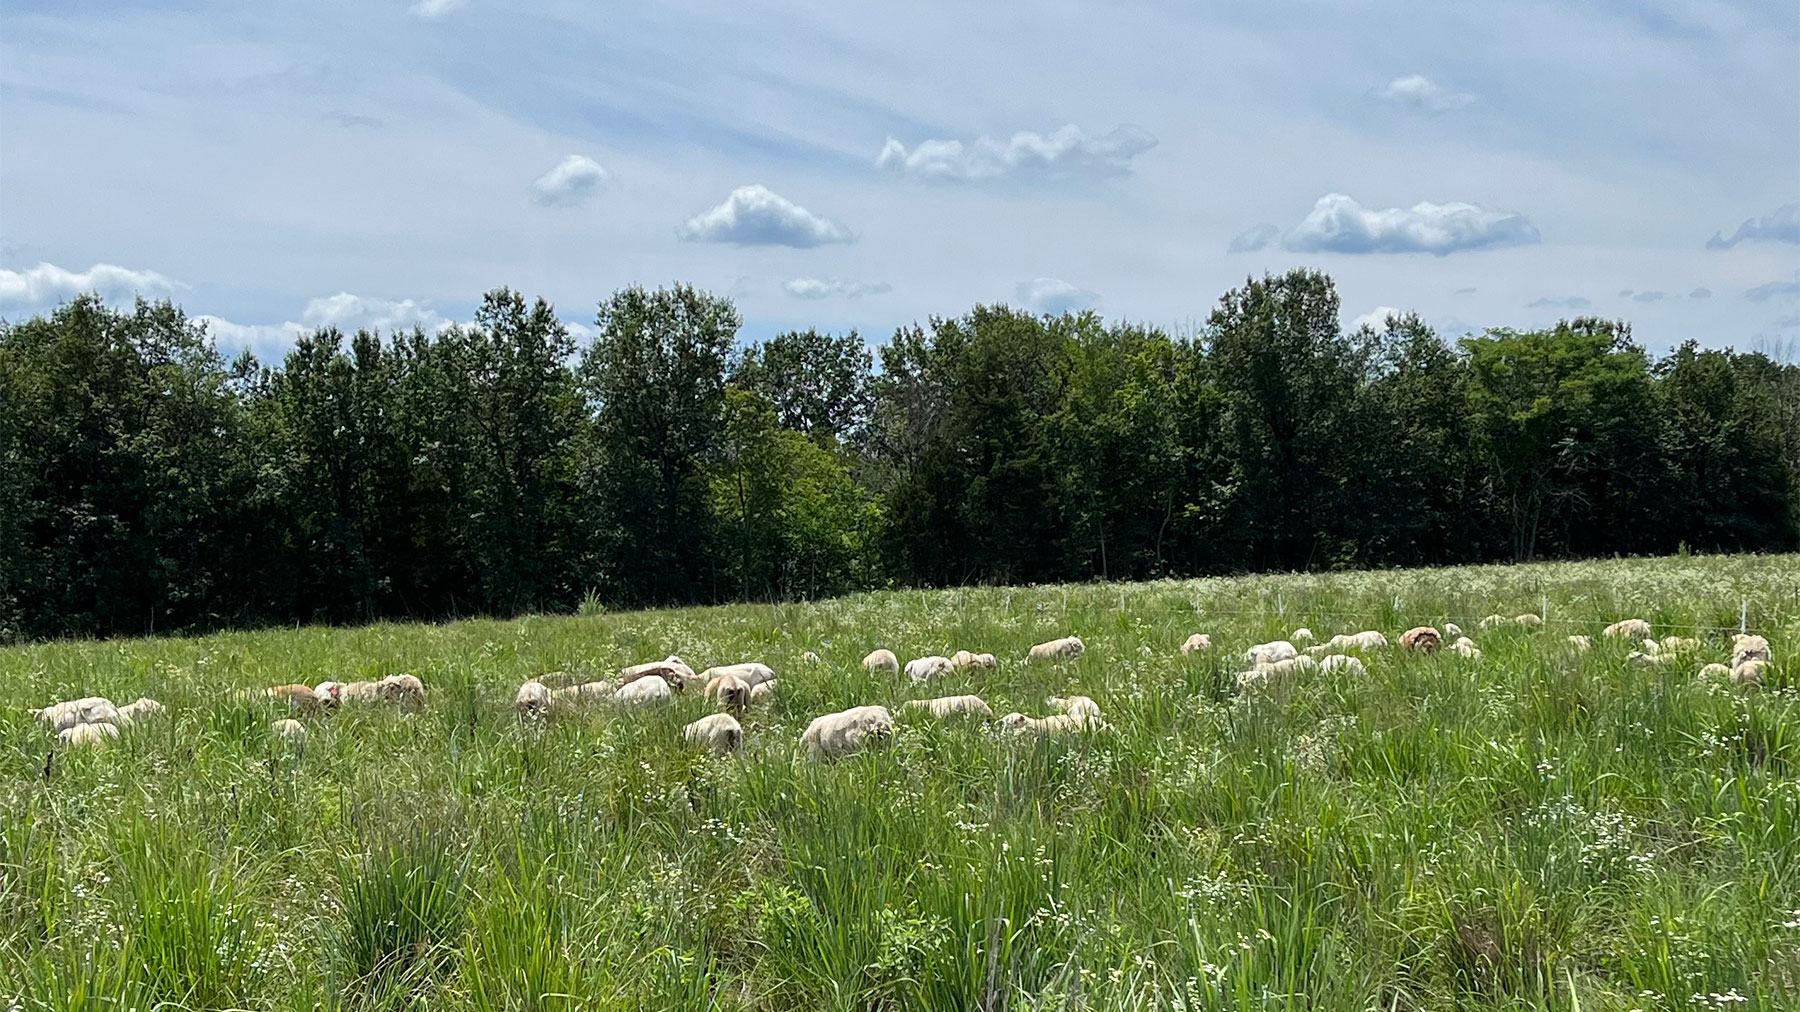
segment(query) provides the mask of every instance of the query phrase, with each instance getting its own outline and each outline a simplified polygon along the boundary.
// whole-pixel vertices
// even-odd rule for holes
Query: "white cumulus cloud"
[[[1475,102],[1475,95],[1450,91],[1421,75],[1410,75],[1394,79],[1376,92],[1377,97],[1398,105],[1434,112],[1441,112],[1467,107]]]
[[[955,139],[927,139],[910,148],[890,136],[876,160],[878,166],[906,175],[939,180],[988,180],[1013,175],[1065,176],[1070,175],[1112,175],[1128,172],[1131,160],[1156,145],[1158,140],[1145,129],[1126,123],[1100,137],[1091,137],[1071,123],[1046,134],[1020,130],[1005,140],[982,136],[967,144]]]
[[[849,281],[837,278],[797,277],[784,282],[781,287],[792,297],[808,300],[818,300],[833,296],[857,299],[867,295],[883,294],[891,291],[891,285],[885,282],[867,282]]]
[[[1387,306],[1380,306],[1352,320],[1349,329],[1353,331],[1359,330],[1365,326],[1376,331],[1381,331],[1385,330],[1390,319],[1402,317],[1406,314],[1403,310]]]
[[[809,248],[825,244],[853,242],[856,237],[849,229],[834,220],[815,214],[760,185],[748,185],[734,189],[724,202],[684,223],[676,232],[684,241],[726,243],[743,246],[768,245]]]
[[[1097,294],[1060,279],[1040,277],[1032,280],[1018,283],[1015,287],[1015,298],[1037,312],[1056,315],[1090,308],[1096,304],[1099,298]]]
[[[540,205],[558,207],[576,206],[605,187],[610,180],[610,175],[599,163],[583,155],[571,154],[531,183],[532,199]]]
[[[433,334],[452,326],[455,322],[442,316],[427,303],[410,299],[395,300],[342,293],[310,299],[302,309],[299,319],[272,324],[246,324],[211,315],[196,316],[193,320],[204,325],[221,346],[250,348],[262,356],[277,357],[284,354],[295,338],[318,329],[335,328],[347,334],[365,330],[388,334],[411,331],[415,326]]]
[[[1331,193],[1320,198],[1306,218],[1284,238],[1284,246],[1291,251],[1358,254],[1424,252],[1440,256],[1459,251],[1538,243],[1541,237],[1537,229],[1522,215],[1489,211],[1470,203],[1435,204],[1423,201],[1410,208],[1370,209],[1345,194]]]
[[[1770,241],[1800,244],[1800,204],[1789,204],[1776,208],[1764,216],[1750,218],[1741,223],[1729,238],[1718,232],[1706,243],[1708,249],[1729,249],[1744,241]]]
[[[442,17],[464,6],[467,0],[418,0],[408,8],[408,12],[414,16],[426,19],[434,19]]]
[[[165,296],[184,285],[154,271],[135,270],[109,264],[96,264],[84,271],[73,271],[42,261],[37,266],[21,270],[0,269],[0,305],[43,306],[91,292],[109,300],[128,300],[138,295]]]

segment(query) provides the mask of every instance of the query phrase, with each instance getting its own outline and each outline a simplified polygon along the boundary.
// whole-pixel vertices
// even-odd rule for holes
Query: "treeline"
[[[739,315],[729,301],[688,287],[621,290],[599,305],[592,341],[579,346],[546,303],[503,289],[488,294],[472,324],[433,334],[309,333],[277,365],[223,360],[204,330],[166,302],[118,312],[89,297],[0,329],[0,638],[120,634],[236,625],[571,609],[585,598],[618,605],[812,597],[872,586],[1117,579],[1253,570],[1382,566],[1696,550],[1788,550],[1800,532],[1800,369],[1762,356],[1685,346],[1653,362],[1621,323],[1581,318],[1541,332],[1495,330],[1448,345],[1414,316],[1345,334],[1333,283],[1321,273],[1294,270],[1226,293],[1198,334],[1183,336],[1086,314],[1044,317],[996,305],[902,329],[874,357],[860,336],[797,332],[738,348]]]

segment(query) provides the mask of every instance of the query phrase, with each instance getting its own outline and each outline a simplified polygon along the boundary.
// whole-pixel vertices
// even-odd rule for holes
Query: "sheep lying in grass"
[[[1603,636],[1614,639],[1622,638],[1630,640],[1642,640],[1651,636],[1652,628],[1646,620],[1634,618],[1619,621],[1606,626],[1602,632]]]
[[[906,713],[926,713],[938,720],[959,716],[977,716],[985,718],[993,718],[993,712],[987,703],[978,695],[958,695],[928,699],[917,699],[904,702],[901,707]]]
[[[122,727],[161,716],[166,712],[166,708],[159,702],[146,696],[118,709],[119,718],[118,722]]]
[[[732,715],[724,713],[713,713],[686,725],[683,730],[683,739],[690,744],[704,746],[716,754],[725,754],[735,752],[741,747],[743,734],[741,725]]]
[[[1372,651],[1386,648],[1389,644],[1384,634],[1373,630],[1366,630],[1353,634],[1343,634],[1335,635],[1324,645],[1325,649],[1340,651],[1354,650],[1361,651]]]
[[[1457,638],[1450,648],[1452,652],[1463,658],[1471,660],[1480,660],[1482,653],[1469,637],[1463,636]]]
[[[1057,660],[1075,660],[1085,653],[1085,645],[1079,637],[1070,636],[1037,644],[1030,648],[1027,660],[1034,661]]]
[[[1050,696],[1046,699],[1045,704],[1052,709],[1070,715],[1092,719],[1101,718],[1101,709],[1094,700],[1086,696],[1078,695],[1069,697]]]
[[[560,670],[539,674],[533,680],[543,685],[549,689],[554,690],[583,683],[592,679],[581,674]]]
[[[1349,674],[1358,676],[1367,674],[1367,670],[1363,661],[1356,657],[1344,654],[1332,654],[1324,657],[1320,663],[1320,669],[1327,674],[1341,670]]]
[[[997,658],[991,653],[973,653],[967,650],[959,650],[950,657],[954,669],[990,669],[997,666]]]
[[[1659,652],[1667,654],[1690,654],[1696,652],[1700,649],[1700,641],[1696,638],[1689,637],[1669,636],[1661,640]]]
[[[707,676],[697,676],[691,667],[677,656],[671,655],[663,660],[629,666],[621,669],[617,685],[622,687],[640,679],[652,676],[661,677],[674,691],[683,691],[697,681],[704,682]]]
[[[1645,651],[1630,651],[1627,656],[1627,662],[1635,666],[1647,668],[1667,668],[1673,665],[1676,660],[1674,655]]]
[[[262,692],[264,698],[286,704],[291,712],[311,713],[322,704],[314,688],[303,684],[292,683],[268,688]]]
[[[1566,641],[1569,647],[1577,653],[1586,653],[1592,650],[1593,641],[1591,636],[1583,635],[1569,635]]]
[[[308,730],[300,721],[289,718],[284,718],[273,722],[270,727],[273,734],[295,750],[303,750],[308,740]]]
[[[1101,729],[1106,725],[1098,718],[1066,713],[1059,713],[1037,718],[1030,717],[1014,711],[1001,718],[1000,723],[1003,728],[1017,735],[1043,737]]]
[[[424,684],[417,677],[409,674],[395,674],[373,681],[359,681],[344,683],[328,680],[315,687],[314,694],[320,704],[333,708],[347,703],[363,705],[395,704],[404,712],[413,712],[423,709],[425,696]]]
[[[760,682],[751,688],[749,700],[750,704],[754,705],[760,702],[765,702],[771,698],[779,684],[779,679],[765,682]]]
[[[1733,684],[1741,686],[1761,687],[1765,682],[1765,677],[1769,667],[1769,662],[1761,659],[1751,658],[1734,665],[1730,673],[1730,679]]]
[[[721,707],[739,712],[748,708],[751,699],[752,687],[739,675],[729,672],[707,682],[704,692],[705,698],[716,701]]]
[[[1703,679],[1729,679],[1732,670],[1728,665],[1721,663],[1708,663],[1699,670],[1696,677]]]
[[[1319,661],[1309,654],[1289,657],[1276,661],[1255,664],[1250,670],[1237,674],[1237,683],[1240,688],[1249,691],[1269,686],[1285,679],[1315,670],[1319,667]]]
[[[1245,661],[1254,665],[1272,664],[1295,658],[1299,653],[1291,642],[1283,640],[1254,645],[1243,654]]]
[[[891,651],[886,649],[876,649],[864,657],[863,665],[869,672],[882,672],[890,674],[899,674],[900,666],[897,656]]]
[[[553,710],[562,708],[583,706],[612,701],[618,691],[610,682],[592,681],[551,690],[551,706]]]
[[[1415,627],[1402,634],[1400,638],[1400,647],[1405,651],[1417,653],[1433,653],[1442,646],[1441,634],[1433,627]]]
[[[1541,629],[1545,623],[1542,617],[1533,613],[1525,613],[1517,616],[1513,619],[1513,623],[1522,628],[1533,630]]]
[[[1314,640],[1315,637],[1310,628],[1302,627],[1293,631],[1290,635],[1289,640],[1294,643],[1308,643]]]
[[[914,659],[907,662],[905,669],[906,676],[914,682],[922,682],[949,674],[956,668],[950,658],[934,655]]]
[[[659,675],[648,675],[637,679],[615,690],[612,697],[615,702],[626,705],[639,706],[663,702],[672,698],[673,691],[669,682]]]
[[[816,759],[837,759],[889,739],[893,732],[893,720],[888,710],[881,706],[859,706],[847,710],[818,717],[809,723],[801,738],[802,747]]]
[[[423,709],[425,704],[425,687],[420,679],[410,674],[395,674],[380,679],[376,684],[380,701],[397,704],[403,712],[415,712]]]
[[[1443,628],[1444,637],[1453,639],[1463,637],[1463,632],[1457,624],[1453,622],[1446,622]]]
[[[727,675],[733,675],[740,679],[748,686],[752,687],[763,682],[775,680],[776,675],[769,666],[755,661],[734,664],[715,666],[707,669],[699,675],[698,681],[703,685],[709,684],[715,680]]]
[[[85,697],[77,700],[57,703],[33,712],[36,719],[47,724],[59,734],[67,729],[84,724],[115,724],[120,720],[118,708],[106,697]]]
[[[1192,654],[1206,652],[1212,650],[1212,642],[1210,636],[1204,633],[1193,633],[1182,645],[1181,650],[1182,654]]]
[[[515,711],[523,719],[541,719],[548,715],[552,704],[552,694],[549,688],[537,680],[531,680],[522,684],[515,695]]]
[[[119,736],[119,728],[110,722],[83,722],[61,729],[57,735],[59,743],[72,747],[86,747],[100,745]]]
[[[1768,641],[1763,636],[1752,634],[1738,634],[1733,636],[1733,648],[1731,664],[1734,668],[1747,661],[1758,660],[1765,662],[1772,662],[1772,655]]]

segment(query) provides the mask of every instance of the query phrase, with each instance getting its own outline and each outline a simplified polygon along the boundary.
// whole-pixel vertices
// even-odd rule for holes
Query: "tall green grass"
[[[1665,560],[1114,585],[883,593],[809,604],[228,634],[184,640],[46,644],[0,654],[0,1012],[32,1010],[902,1010],[1774,1010],[1800,1007],[1800,701],[1785,663],[1761,693],[1696,679],[1699,664],[1722,657],[1742,612],[1784,661],[1800,646],[1800,560],[1785,557]],[[781,673],[777,698],[746,715],[744,754],[719,760],[685,748],[679,729],[708,708],[691,696],[649,711],[596,710],[522,728],[509,709],[518,682],[543,670],[605,672],[674,651],[698,665],[759,658]],[[887,748],[828,765],[806,761],[796,743],[810,717],[854,704],[978,692],[998,711],[1044,712],[1044,696],[1080,691],[1101,702],[1111,731],[1044,742],[1014,739],[985,724],[904,718]],[[1482,646],[1482,660],[1374,654],[1365,675],[1317,673],[1246,696],[1233,681],[1242,648],[1308,626],[1320,636],[1456,621]],[[267,731],[285,712],[238,698],[237,688],[419,673],[431,697],[423,714],[357,709],[310,719],[307,749],[287,751]],[[57,753],[25,708],[90,693],[163,699],[171,714],[100,750]],[[1563,638],[1632,615],[1703,640],[1702,655],[1673,669],[1638,669],[1612,641],[1578,655]],[[860,657],[878,645],[907,657],[966,648],[999,654],[998,671],[958,673],[925,689],[862,671]],[[1089,653],[1073,664],[1025,665],[1031,642],[1080,633]],[[1543,610],[1547,628],[1477,630],[1481,616]],[[1184,658],[1178,645],[1195,630],[1213,635],[1215,655]]]

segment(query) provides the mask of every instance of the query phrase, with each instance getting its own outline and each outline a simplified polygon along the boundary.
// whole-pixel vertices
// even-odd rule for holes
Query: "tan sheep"
[[[683,739],[690,744],[704,746],[716,754],[725,754],[736,752],[741,747],[743,734],[741,725],[732,715],[724,713],[713,713],[686,725],[683,730]]]
[[[1768,640],[1762,636],[1753,634],[1736,634],[1733,639],[1732,665],[1734,668],[1746,661],[1757,660],[1768,662],[1773,660]]]
[[[1700,641],[1696,638],[1690,637],[1668,636],[1663,639],[1660,644],[1660,652],[1666,654],[1690,654],[1698,651],[1700,647]]]
[[[1734,685],[1760,687],[1765,684],[1765,677],[1769,667],[1769,662],[1761,659],[1751,658],[1734,665],[1730,673],[1730,680]]]
[[[991,719],[994,713],[981,697],[974,695],[958,695],[937,698],[908,700],[902,704],[903,713],[927,713],[934,718],[943,719],[959,716],[977,716]]]
[[[118,708],[119,724],[125,726],[162,716],[167,710],[159,701],[146,697],[141,697],[134,702]]]
[[[1422,653],[1431,653],[1437,651],[1442,645],[1441,634],[1433,627],[1415,627],[1402,634],[1399,642],[1402,649],[1409,652]]]
[[[721,707],[738,712],[744,711],[749,705],[753,689],[742,677],[729,672],[708,682],[704,691],[705,698],[716,701]]]
[[[1037,644],[1030,648],[1028,655],[1029,661],[1074,660],[1079,658],[1085,653],[1085,645],[1079,637],[1070,636]]]
[[[951,656],[952,665],[958,669],[990,669],[997,666],[997,660],[993,654],[987,653],[974,653],[967,650],[959,650]]]
[[[871,672],[879,672],[891,674],[899,674],[900,666],[897,656],[891,651],[886,649],[876,649],[868,654],[863,661],[864,668]]]
[[[1619,621],[1605,627],[1602,633],[1607,638],[1622,638],[1634,640],[1640,640],[1650,637],[1652,633],[1652,628],[1646,620],[1634,618]]]
[[[1050,696],[1045,701],[1046,706],[1059,712],[1089,719],[1097,719],[1101,717],[1101,709],[1094,700],[1086,696],[1079,695],[1068,697]]]
[[[747,662],[734,664],[715,666],[707,669],[698,677],[701,684],[710,684],[713,680],[728,675],[734,675],[751,687],[764,682],[775,680],[776,676],[772,669],[765,664],[754,662]]]
[[[1707,678],[1730,679],[1732,669],[1727,665],[1720,663],[1710,663],[1703,666],[1696,677]]]
[[[1329,649],[1345,651],[1349,650],[1368,651],[1383,649],[1389,645],[1386,636],[1378,631],[1368,630],[1353,634],[1336,634],[1326,645]]]
[[[950,658],[935,655],[909,660],[905,667],[905,675],[914,682],[922,682],[949,674],[956,669]]]
[[[1543,628],[1544,622],[1542,617],[1533,613],[1527,613],[1516,616],[1513,622],[1520,627],[1534,630]]]
[[[313,688],[302,684],[295,683],[270,687],[262,692],[265,698],[285,704],[291,712],[309,713],[319,708],[321,702]]]
[[[801,738],[802,747],[816,759],[837,759],[892,738],[893,720],[888,710],[881,706],[859,706],[847,710],[818,717],[809,723]]]
[[[779,683],[779,679],[766,682],[761,682],[751,688],[749,700],[751,705],[768,701],[774,694]]]
[[[423,709],[425,704],[425,687],[420,679],[410,674],[393,674],[385,677],[376,682],[378,698],[383,702],[396,704],[404,712],[416,712]]]
[[[35,717],[59,733],[77,725],[101,723],[113,724],[119,722],[119,711],[112,702],[104,697],[86,697],[77,700],[58,703],[33,712]]]
[[[119,737],[119,728],[110,722],[84,722],[63,728],[57,733],[58,740],[61,744],[72,747],[89,747],[105,744],[108,740]]]
[[[1570,648],[1577,653],[1586,653],[1592,650],[1593,641],[1591,636],[1583,635],[1569,635],[1566,641]]]
[[[522,684],[515,695],[515,711],[522,719],[541,719],[549,713],[552,703],[551,690],[539,681],[531,680]]]
[[[1183,654],[1191,654],[1207,652],[1212,649],[1212,642],[1210,636],[1204,633],[1194,633],[1188,637],[1180,649]]]

